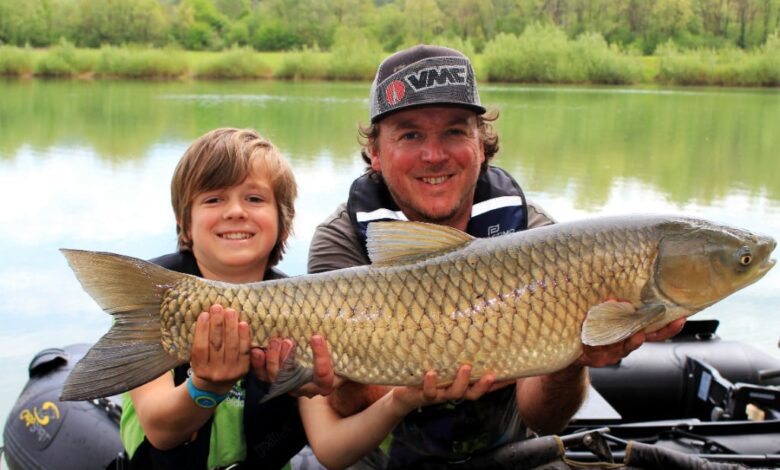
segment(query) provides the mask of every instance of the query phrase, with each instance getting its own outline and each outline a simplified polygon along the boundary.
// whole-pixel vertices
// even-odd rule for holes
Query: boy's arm
[[[493,374],[487,374],[474,384],[469,385],[471,366],[463,365],[459,370],[454,382],[446,387],[436,387],[436,375],[433,371],[426,374],[422,388],[402,387],[387,388],[387,392],[362,411],[351,416],[343,417],[336,412],[325,397],[303,398],[299,399],[299,408],[308,440],[318,460],[327,468],[344,468],[354,463],[380,445],[393,428],[410,412],[422,406],[460,399],[477,399],[490,390],[494,382]]]
[[[362,412],[343,419],[330,405],[326,397],[320,396],[298,399],[299,409],[309,443],[319,462],[327,468],[332,469],[344,468],[354,463],[379,445],[395,426],[409,412],[393,399],[393,393],[387,393]]]
[[[215,305],[198,317],[194,333],[191,359],[192,375],[191,380],[196,388],[220,395],[227,394],[239,378],[245,375],[249,367],[249,332],[247,323],[238,321],[238,316],[234,310]],[[167,373],[160,377],[131,391],[130,395],[140,424],[149,442],[157,449],[166,450],[174,448],[192,439],[196,433],[214,413],[215,408],[210,409],[199,407],[189,395],[186,382],[175,387],[171,373]]]

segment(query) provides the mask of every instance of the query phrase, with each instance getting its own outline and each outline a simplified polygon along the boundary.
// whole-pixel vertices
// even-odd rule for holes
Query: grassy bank
[[[635,56],[608,45],[599,35],[583,35],[572,41],[556,29],[530,28],[521,36],[503,34],[487,44],[482,54],[473,54],[468,43],[456,45],[472,56],[478,79],[488,82],[556,83],[709,85],[780,87],[780,39],[774,35],[762,48],[749,52],[735,49],[682,51],[671,45],[660,47],[656,56]],[[170,48],[163,49],[105,46],[99,49],[79,49],[65,42],[45,50],[0,45],[0,75],[24,77],[159,79],[264,79],[271,78],[291,80],[371,80],[377,66],[385,54],[377,46],[358,39],[343,38],[338,46],[327,52],[311,49],[295,52],[257,52],[249,48],[233,48],[220,52],[196,52]]]
[[[656,79],[660,82],[681,85],[749,86],[780,87],[780,36],[770,36],[766,44],[759,49],[747,52],[739,49],[681,51],[672,44],[660,48],[658,54],[660,61],[660,69]]]

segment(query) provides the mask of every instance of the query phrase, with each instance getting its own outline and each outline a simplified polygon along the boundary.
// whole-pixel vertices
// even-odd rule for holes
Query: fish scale
[[[629,271],[613,271],[612,287],[596,288],[586,282],[566,284],[566,297],[580,293],[581,301],[564,310],[553,300],[561,294],[546,280],[558,278],[575,279],[574,273],[560,273],[561,253],[544,240],[538,244],[517,245],[514,250],[494,250],[490,255],[466,253],[467,264],[472,264],[475,275],[471,286],[461,284],[460,277],[438,276],[447,270],[437,267],[450,264],[457,253],[423,261],[422,266],[393,268],[388,274],[372,268],[364,268],[364,276],[350,276],[350,282],[339,274],[325,275],[320,285],[328,302],[316,309],[317,299],[303,299],[311,289],[298,289],[294,279],[225,291],[220,296],[235,305],[235,296],[250,299],[249,290],[267,291],[274,309],[270,312],[260,302],[237,304],[237,310],[271,320],[262,323],[252,322],[254,344],[265,345],[271,336],[291,337],[297,344],[306,344],[312,334],[321,333],[328,339],[338,373],[353,380],[391,384],[419,384],[426,371],[420,368],[411,375],[398,367],[420,357],[439,357],[429,365],[445,380],[453,378],[458,363],[475,363],[474,377],[491,370],[500,378],[521,376],[529,367],[523,361],[532,351],[531,362],[544,362],[553,368],[579,354],[579,327],[561,328],[565,325],[581,324],[588,306],[598,303],[608,291],[618,291],[626,281],[634,281]],[[485,319],[494,319],[508,310],[522,327],[504,331],[503,343],[525,345],[512,362],[501,367],[489,360],[497,348],[497,329],[489,330],[493,335],[483,335]],[[183,303],[200,295],[201,282],[189,280],[168,292]],[[388,328],[397,334],[397,348],[377,336],[371,312],[378,312],[378,317],[390,319]],[[593,263],[620,266],[630,258],[608,248],[593,256]],[[433,350],[431,339],[423,333],[423,317],[433,337],[442,338],[446,348]],[[322,326],[315,330],[309,322],[286,322],[288,318],[311,318],[321,316]],[[177,343],[176,351],[189,351],[189,335],[170,338]],[[311,366],[311,354],[306,348],[300,348],[298,359],[303,366]],[[533,269],[522,271],[509,267],[520,266],[518,259],[532,260]],[[513,291],[519,285],[527,299],[510,294],[499,296],[499,291]],[[379,285],[384,282],[393,287],[392,295],[382,295]],[[485,296],[495,300],[498,308],[484,302]],[[365,298],[363,292],[376,292],[379,297]],[[488,284],[483,274],[490,271],[493,283]],[[569,345],[560,352],[555,344]],[[570,244],[564,254],[575,252]],[[200,306],[204,303],[196,300],[191,305]],[[362,344],[362,354],[354,355]],[[172,313],[163,311],[166,319]],[[499,285],[498,291],[488,287]],[[385,360],[389,353],[393,360]]]
[[[313,333],[326,337],[336,374],[359,382],[389,385],[421,385],[426,372],[433,369],[442,385],[453,380],[460,364],[471,363],[473,380],[490,371],[499,380],[553,372],[567,366],[582,353],[583,344],[598,345],[619,341],[640,330],[653,331],[678,318],[689,316],[761,278],[775,263],[769,257],[776,244],[772,238],[698,219],[654,216],[636,216],[565,223],[488,239],[475,239],[452,228],[409,222],[383,222],[369,224],[368,249],[373,265],[245,285],[233,285],[175,273],[137,259],[112,254],[62,250],[83,286],[115,320],[111,329],[71,372],[63,392],[63,399],[84,399],[111,395],[136,387],[189,360],[196,317],[215,302],[235,308],[250,327],[253,346],[267,346],[270,336],[290,337],[298,346],[295,362],[310,369],[313,357],[307,345]]]

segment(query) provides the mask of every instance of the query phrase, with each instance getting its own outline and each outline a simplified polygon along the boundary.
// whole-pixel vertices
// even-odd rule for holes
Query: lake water
[[[345,199],[349,184],[362,170],[356,138],[356,124],[366,121],[368,83],[207,82],[0,81],[0,189],[5,205],[0,213],[0,403],[0,420],[2,424],[26,381],[28,362],[42,348],[94,341],[109,327],[109,317],[83,292],[57,249],[61,247],[111,251],[147,259],[176,249],[175,227],[169,200],[169,182],[174,167],[184,150],[196,137],[216,127],[253,127],[272,140],[292,162],[300,188],[294,237],[281,267],[289,274],[304,274],[308,245],[315,226]],[[482,102],[500,110],[501,152],[494,162],[512,172],[530,197],[562,221],[598,215],[630,213],[668,213],[700,216],[780,237],[780,93],[776,90],[730,89],[653,89],[543,87],[493,85],[481,87]],[[743,340],[777,356],[780,333],[780,271],[777,267],[764,280],[698,315],[721,320],[721,337]]]

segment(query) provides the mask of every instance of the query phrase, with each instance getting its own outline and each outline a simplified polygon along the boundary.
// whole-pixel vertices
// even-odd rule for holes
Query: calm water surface
[[[366,119],[368,83],[319,83],[231,82],[168,83],[37,81],[0,81],[0,189],[4,206],[0,214],[0,405],[2,423],[27,379],[27,365],[34,354],[43,348],[94,341],[108,329],[109,319],[80,288],[57,249],[63,247],[112,251],[146,259],[175,250],[176,236],[168,189],[173,168],[186,147],[202,133],[220,126],[253,127],[272,140],[292,162],[300,187],[294,238],[281,268],[290,274],[304,274],[307,248],[314,228],[345,196],[350,183],[361,171],[355,128]],[[481,89],[483,102],[500,110],[501,151],[495,162],[513,172],[529,196],[562,221],[598,215],[629,213],[669,213],[702,216],[780,237],[780,94],[775,90],[653,89],[486,86]],[[720,335],[725,338],[743,340],[776,355],[780,326],[780,267],[761,281],[698,316],[721,319]]]

